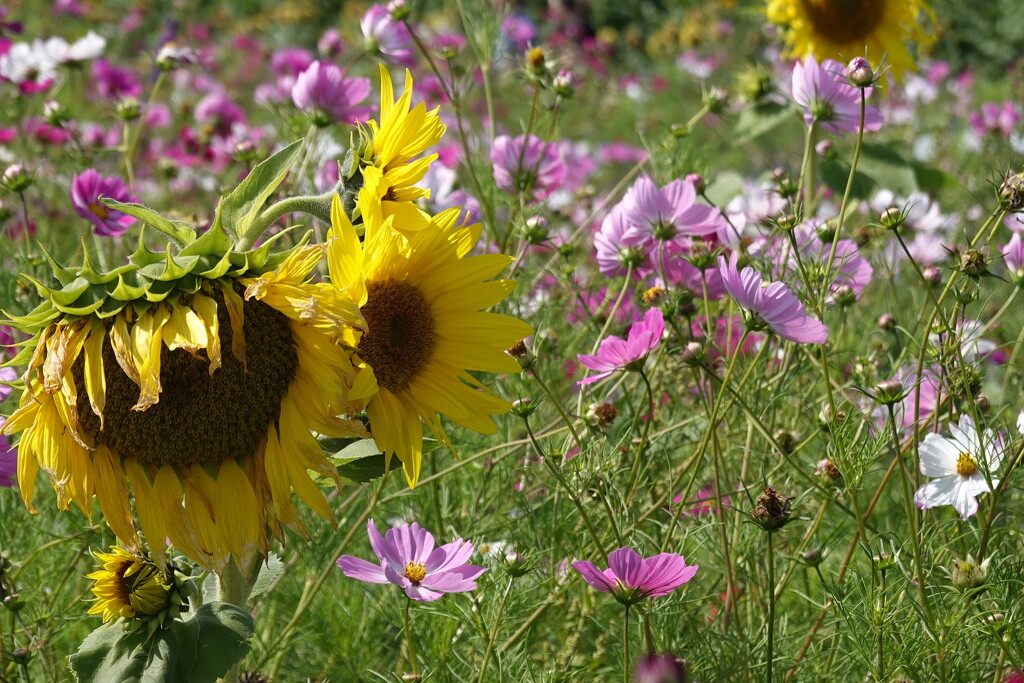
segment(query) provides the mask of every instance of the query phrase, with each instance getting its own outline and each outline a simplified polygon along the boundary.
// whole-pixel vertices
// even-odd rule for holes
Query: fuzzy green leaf
[[[67,658],[77,681],[142,681],[156,683],[175,683],[186,680],[181,669],[183,652],[177,634],[173,629],[156,631],[150,639],[144,631],[127,634],[117,625],[109,627],[101,627],[88,635],[76,653]]]
[[[196,240],[196,233],[181,222],[169,220],[152,209],[140,204],[118,202],[107,197],[101,200],[109,207],[133,217],[164,234],[182,248]]]
[[[259,573],[253,585],[249,598],[250,600],[268,590],[274,580],[284,572],[284,564],[279,556],[272,552],[268,556],[265,564],[261,564]]]
[[[248,612],[228,603],[215,602],[202,605],[190,620],[174,622],[168,629],[159,629],[150,637],[144,629],[127,635],[120,627],[99,628],[85,638],[78,652],[68,657],[71,668],[78,681],[139,681],[147,683],[213,683],[247,654],[254,629],[253,619]]]
[[[277,189],[298,157],[303,140],[298,140],[287,146],[253,168],[249,174],[231,193],[224,197],[219,207],[219,216],[224,227],[239,238],[247,234],[248,230],[268,199]]]
[[[221,602],[210,602],[199,608],[194,617],[184,622],[176,622],[174,628],[178,631],[187,664],[182,664],[182,676],[179,683],[214,683],[248,653],[255,624],[250,613],[232,604]]]

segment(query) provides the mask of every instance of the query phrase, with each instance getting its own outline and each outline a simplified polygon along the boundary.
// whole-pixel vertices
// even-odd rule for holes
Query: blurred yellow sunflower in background
[[[534,330],[518,318],[482,311],[506,298],[516,284],[511,280],[493,280],[514,258],[501,254],[467,256],[480,237],[480,226],[458,224],[461,209],[455,207],[432,217],[422,229],[403,234],[394,229],[395,216],[384,217],[373,208],[376,198],[364,188],[357,199],[365,230],[362,245],[338,198],[332,204],[332,226],[329,236],[328,266],[332,285],[360,309],[367,331],[351,335],[357,353],[352,362],[373,377],[378,391],[370,396],[366,411],[375,443],[388,459],[395,454],[401,461],[410,487],[420,478],[422,451],[422,421],[441,442],[450,445],[437,413],[471,430],[487,434],[497,431],[491,416],[510,411],[510,403],[487,392],[468,372],[517,373],[522,369],[505,351]]]
[[[330,507],[308,470],[338,481],[337,472],[323,454],[311,430],[337,437],[367,437],[361,422],[336,417],[361,411],[373,385],[351,386],[357,378],[346,350],[335,343],[347,328],[364,328],[359,308],[329,285],[307,283],[311,270],[325,258],[327,244],[295,248],[273,271],[251,274],[245,265],[227,273],[229,257],[212,256],[200,267],[207,276],[186,271],[180,264],[203,264],[191,256],[162,254],[163,268],[121,266],[117,279],[85,269],[60,291],[38,286],[48,301],[35,312],[12,322],[35,336],[20,358],[28,357],[20,405],[4,426],[5,434],[24,432],[18,446],[18,478],[24,501],[31,510],[36,476],[41,469],[52,481],[61,510],[73,503],[89,516],[94,494],[109,526],[128,549],[140,547],[129,501],[133,493],[138,521],[158,565],[165,561],[165,539],[204,567],[221,573],[231,557],[241,569],[268,549],[267,527],[280,538],[283,525],[306,534],[292,499],[292,491],[323,518],[332,519]]]
[[[908,42],[924,44],[933,40],[922,24],[922,19],[934,19],[931,9],[924,0],[767,0],[767,18],[773,23],[783,26],[786,45],[785,57],[803,58],[812,54],[819,60],[830,58],[847,61],[857,56],[864,56],[877,65],[886,54],[886,62],[897,77],[907,70],[916,70],[916,62],[908,47]]]

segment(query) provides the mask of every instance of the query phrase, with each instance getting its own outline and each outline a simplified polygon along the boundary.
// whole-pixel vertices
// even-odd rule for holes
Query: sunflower
[[[503,351],[534,331],[517,318],[481,311],[505,298],[516,285],[512,280],[490,280],[514,259],[503,254],[466,256],[480,237],[480,226],[458,224],[461,209],[455,207],[432,217],[424,228],[404,235],[393,228],[395,217],[382,218],[373,208],[376,199],[364,188],[357,201],[365,225],[362,245],[339,200],[334,199],[328,253],[328,266],[332,283],[359,308],[366,322],[366,332],[351,335],[357,350],[352,363],[371,374],[378,391],[370,397],[366,410],[373,439],[389,461],[393,454],[401,460],[410,487],[419,480],[422,451],[422,421],[441,442],[450,445],[437,413],[462,426],[487,435],[497,430],[491,416],[508,412],[511,404],[487,392],[468,372],[520,373],[519,363]]]
[[[170,603],[172,583],[153,562],[117,546],[111,546],[111,553],[93,553],[102,565],[101,569],[86,576],[96,582],[91,589],[96,598],[88,614],[101,614],[105,623],[121,618],[147,618],[160,614]]]
[[[158,564],[165,560],[165,539],[203,566],[221,573],[231,557],[240,568],[268,549],[268,529],[281,538],[283,525],[305,535],[291,492],[324,518],[332,519],[329,504],[307,471],[338,481],[337,472],[323,454],[311,430],[338,437],[366,437],[362,423],[336,417],[361,411],[373,386],[358,381],[347,350],[337,344],[346,329],[364,327],[358,308],[329,285],[308,283],[309,272],[326,257],[326,244],[299,247],[281,257],[276,268],[262,273],[249,267],[258,260],[252,253],[206,253],[196,246],[159,255],[136,252],[134,264],[100,275],[88,265],[76,273],[54,266],[65,286],[57,291],[36,285],[48,301],[13,324],[35,335],[16,361],[27,363],[19,407],[5,424],[5,434],[23,432],[19,445],[18,477],[24,501],[31,511],[36,477],[41,469],[51,480],[61,510],[73,503],[89,516],[94,495],[110,528],[128,549],[138,548],[140,527]],[[129,502],[134,497],[138,529]]]
[[[414,186],[423,179],[431,163],[439,157],[436,153],[420,157],[429,148],[440,140],[447,128],[437,115],[438,109],[427,111],[424,102],[411,107],[413,84],[411,73],[406,69],[404,93],[395,101],[393,84],[389,73],[384,65],[380,65],[381,92],[380,121],[367,121],[368,134],[363,143],[361,167],[363,185],[380,203],[380,209],[385,217],[395,215],[397,224],[405,231],[420,229],[429,223],[429,217],[414,204],[415,200],[429,196],[429,190]]]
[[[924,0],[767,0],[767,16],[769,21],[787,27],[785,35],[787,49],[784,56],[802,58],[812,54],[819,60],[829,58],[848,60],[859,55],[866,55],[877,63],[884,55],[898,78],[905,70],[916,70],[916,63],[907,46],[908,40],[922,44],[933,40],[922,25],[922,16],[933,18],[932,11]]]

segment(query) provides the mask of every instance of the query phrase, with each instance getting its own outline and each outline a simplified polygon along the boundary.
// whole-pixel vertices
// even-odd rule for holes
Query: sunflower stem
[[[262,558],[255,556],[244,571],[240,569],[234,560],[228,561],[222,572],[217,573],[217,583],[219,600],[236,606],[248,612],[247,601],[258,574],[259,564]],[[241,662],[240,660],[233,664],[227,673],[222,679],[225,683],[233,683],[238,680]]]
[[[333,188],[329,191],[320,195],[301,196],[284,199],[270,206],[259,214],[245,234],[240,235],[236,243],[236,251],[246,251],[250,249],[269,227],[282,217],[291,213],[306,213],[327,223],[331,222],[331,203],[334,196],[344,187],[340,182],[338,187]]]

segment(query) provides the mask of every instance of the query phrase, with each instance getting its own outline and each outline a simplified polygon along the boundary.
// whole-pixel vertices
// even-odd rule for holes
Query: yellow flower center
[[[957,457],[956,470],[958,474],[965,477],[969,477],[978,471],[978,463],[969,453],[963,452]]]
[[[875,33],[884,18],[886,0],[799,0],[814,33],[833,43],[840,44],[856,43],[862,45]]]
[[[419,289],[409,284],[393,280],[367,284],[367,303],[360,309],[366,321],[368,331],[362,337],[359,343],[359,356],[372,368],[379,386],[394,393],[407,388],[410,383],[431,360],[436,342],[434,315],[429,303]]]
[[[426,569],[424,565],[412,562],[408,562],[405,568],[404,576],[410,580],[414,585],[418,585],[426,577]]]
[[[245,363],[232,354],[232,326],[222,294],[217,287],[212,296],[216,302],[222,364],[211,376],[206,350],[200,350],[195,356],[186,350],[161,347],[159,401],[144,410],[133,409],[140,396],[140,387],[123,372],[107,336],[102,356],[106,385],[103,426],[91,407],[84,381],[84,354],[80,354],[73,369],[77,393],[77,413],[83,433],[122,456],[133,457],[146,464],[184,466],[203,463],[216,464],[256,452],[271,423],[279,418],[281,402],[295,376],[298,360],[287,317],[265,304],[254,300],[246,301],[243,307],[245,346]],[[185,296],[175,306],[188,305]]]
[[[89,203],[87,209],[92,213],[102,220],[105,220],[108,216],[110,212],[108,208],[100,204],[96,203]]]

